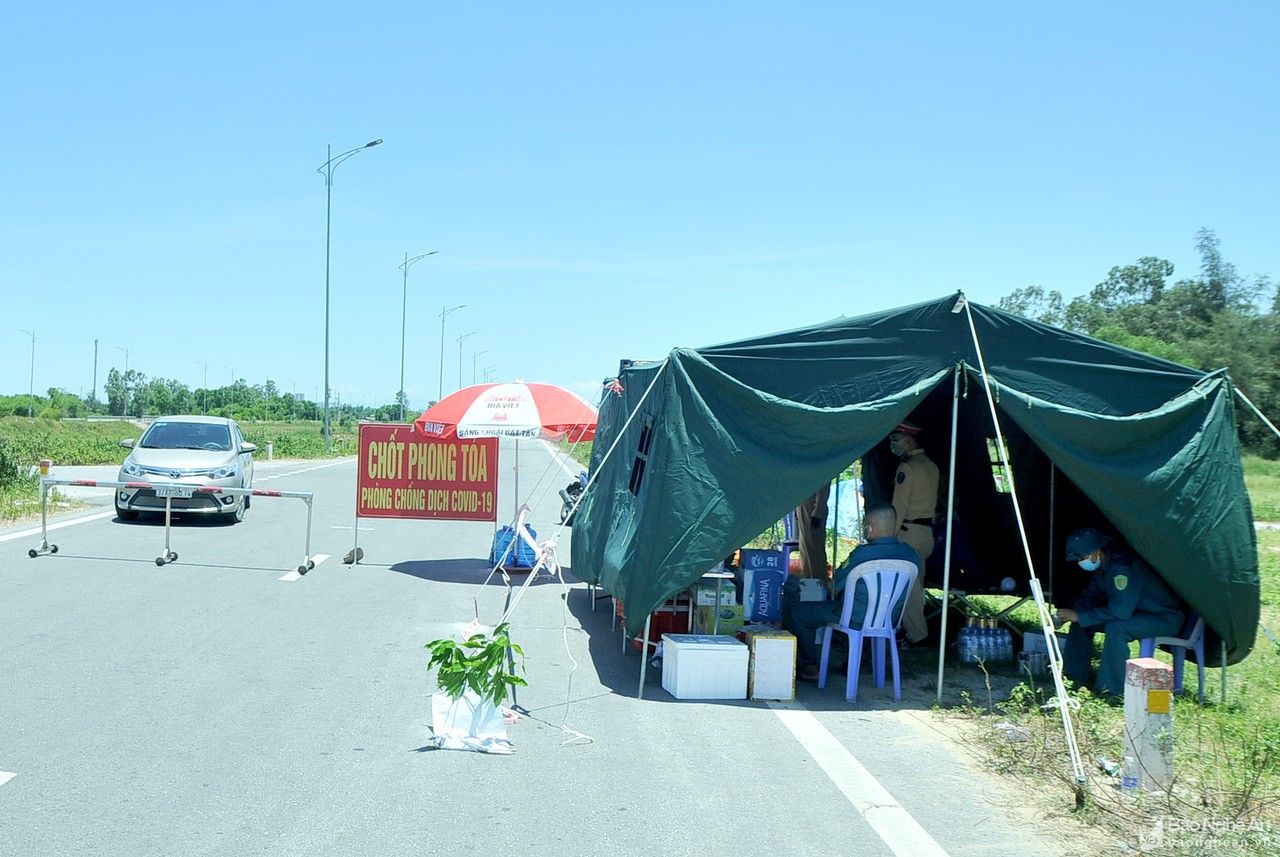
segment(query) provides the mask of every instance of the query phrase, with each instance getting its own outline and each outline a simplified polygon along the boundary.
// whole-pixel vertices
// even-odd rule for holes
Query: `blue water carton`
[[[781,603],[782,589],[788,574],[784,560],[784,553],[780,551],[743,549],[740,558],[744,584],[742,600],[746,622],[777,622],[781,620]]]
[[[496,531],[489,559],[490,566],[496,565],[507,550],[509,544],[515,539],[516,544],[503,562],[503,566],[507,568],[531,568],[536,564],[537,558],[535,550],[524,540],[516,539],[516,531],[511,526],[505,526]],[[536,531],[530,526],[526,524],[526,528],[532,538],[536,540]]]

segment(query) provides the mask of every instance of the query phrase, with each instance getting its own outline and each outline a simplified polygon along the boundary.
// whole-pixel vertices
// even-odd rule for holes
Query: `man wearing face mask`
[[[1088,685],[1095,632],[1105,633],[1101,660],[1094,689],[1100,695],[1123,695],[1125,668],[1131,642],[1142,638],[1177,635],[1185,620],[1181,603],[1152,568],[1131,552],[1114,546],[1110,537],[1092,528],[1082,528],[1071,533],[1066,540],[1067,559],[1076,563],[1091,576],[1088,585],[1071,609],[1061,609],[1054,615],[1055,625],[1072,622],[1063,651],[1063,672],[1079,686]]]
[[[896,529],[899,540],[913,548],[919,557],[919,572],[908,597],[902,620],[905,637],[910,644],[918,643],[927,637],[928,629],[924,614],[924,567],[934,547],[933,520],[935,516],[940,475],[938,467],[925,453],[918,441],[920,427],[904,420],[889,435],[890,451],[901,460],[894,479],[892,505],[896,513]]]

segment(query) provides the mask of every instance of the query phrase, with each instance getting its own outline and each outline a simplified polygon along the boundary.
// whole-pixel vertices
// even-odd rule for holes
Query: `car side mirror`
[[[130,449],[134,448],[135,443],[135,439],[131,438],[119,441],[119,445],[126,448]]]
[[[241,453],[251,453],[256,452],[257,448],[256,444],[248,442],[244,442],[241,447]]]

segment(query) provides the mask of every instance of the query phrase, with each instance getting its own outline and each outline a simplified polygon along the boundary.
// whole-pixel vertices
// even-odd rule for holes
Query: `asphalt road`
[[[635,699],[638,654],[621,652],[606,600],[593,611],[584,585],[536,581],[513,620],[513,637],[525,648],[530,686],[519,695],[530,716],[509,729],[517,753],[507,757],[425,749],[432,722],[425,642],[460,630],[476,613],[492,623],[504,603],[502,586],[482,587],[493,524],[362,520],[363,565],[352,568],[339,561],[352,546],[355,462],[258,462],[257,487],[315,492],[312,552],[331,556],[300,580],[288,573],[302,559],[306,506],[298,500],[258,498],[241,525],[177,519],[171,536],[179,561],[158,569],[164,530],[157,522],[122,523],[103,510],[76,513],[84,522],[50,531],[59,553],[27,558],[40,537],[0,531],[0,773],[0,855],[610,854],[861,855],[936,853],[960,855],[1057,854],[1064,850],[1039,834],[1020,799],[868,682],[855,706],[845,705],[839,679],[824,691],[804,685],[798,704],[679,702],[667,695],[651,670],[645,700]],[[522,444],[520,481],[541,538],[555,533],[561,488],[570,478],[543,443]],[[500,508],[504,519],[511,509],[510,442],[504,440]],[[567,724],[592,739],[568,743]],[[567,564],[569,531],[558,542]],[[88,495],[109,504],[106,490]]]

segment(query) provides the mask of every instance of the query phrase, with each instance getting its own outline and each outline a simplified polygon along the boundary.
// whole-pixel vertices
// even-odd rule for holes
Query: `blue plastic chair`
[[[872,641],[873,678],[876,687],[883,687],[885,679],[884,652],[887,643],[892,656],[895,701],[900,700],[900,682],[899,655],[895,633],[901,617],[893,617],[893,607],[906,596],[918,572],[917,564],[906,560],[879,559],[862,562],[852,570],[846,582],[841,617],[838,623],[829,623],[823,630],[818,687],[825,688],[833,631],[840,631],[849,637],[849,660],[845,697],[848,702],[856,701],[863,639]],[[866,614],[860,628],[849,627],[857,580],[863,581],[867,589],[868,600]]]
[[[1198,701],[1203,704],[1205,696],[1205,667],[1204,634],[1205,624],[1203,618],[1193,612],[1188,615],[1187,621],[1180,636],[1145,638],[1140,641],[1140,657],[1152,657],[1157,646],[1168,646],[1172,652],[1174,663],[1174,684],[1175,692],[1182,692],[1186,652],[1189,647],[1195,652],[1198,671]]]

